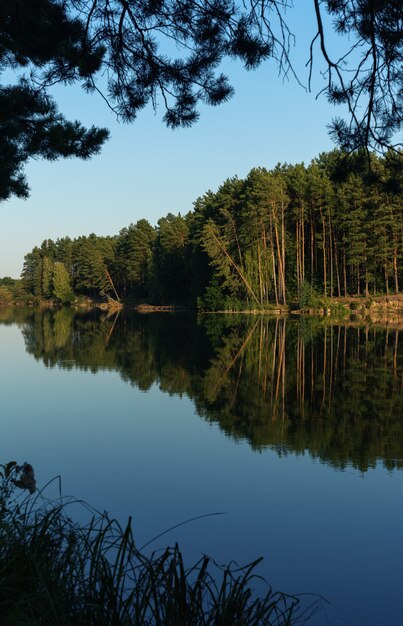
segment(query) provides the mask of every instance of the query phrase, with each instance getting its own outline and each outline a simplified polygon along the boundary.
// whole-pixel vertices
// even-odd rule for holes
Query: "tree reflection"
[[[381,328],[332,323],[328,320],[259,317],[255,318],[211,315],[196,323],[190,316],[156,315],[144,316],[126,313],[74,312],[69,309],[16,311],[14,321],[20,325],[28,352],[49,367],[79,368],[96,372],[101,369],[117,370],[124,380],[144,391],[156,383],[163,392],[187,396],[192,399],[200,416],[217,424],[230,438],[248,441],[255,451],[270,447],[280,454],[308,452],[313,457],[341,469],[350,464],[364,472],[381,460],[388,469],[403,468],[403,436],[402,351],[398,328]],[[9,313],[0,322],[8,324],[13,321]]]

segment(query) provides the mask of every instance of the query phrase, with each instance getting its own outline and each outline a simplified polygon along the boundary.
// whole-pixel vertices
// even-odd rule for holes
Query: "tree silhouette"
[[[78,122],[70,122],[61,115],[49,91],[52,85],[79,83],[88,91],[98,91],[120,120],[133,121],[138,113],[147,103],[162,104],[165,110],[164,121],[169,127],[188,126],[197,120],[199,102],[216,105],[228,100],[233,91],[227,77],[220,72],[220,63],[227,57],[241,60],[247,69],[253,68],[269,57],[276,61],[282,74],[294,73],[289,52],[293,38],[286,21],[289,0],[212,0],[200,3],[195,0],[30,0],[2,0],[0,7],[0,73],[14,74],[12,84],[0,86],[0,200],[15,195],[25,197],[29,191],[22,169],[29,158],[90,157],[99,151],[108,134],[105,129],[85,128]],[[381,149],[391,146],[402,121],[401,84],[402,38],[401,0],[313,0],[317,31],[307,52],[310,84],[317,44],[327,66],[324,91],[331,103],[347,105],[349,120],[338,118],[332,122],[331,132],[342,147],[351,150],[361,147]],[[326,39],[329,17],[345,48],[335,60],[328,51]]]

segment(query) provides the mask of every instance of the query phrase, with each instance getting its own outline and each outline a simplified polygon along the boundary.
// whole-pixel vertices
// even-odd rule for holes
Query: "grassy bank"
[[[320,297],[311,298],[292,311],[293,314],[321,316],[330,316],[342,320],[350,320],[354,321],[364,320],[370,322],[382,322],[386,324],[389,322],[401,323],[403,320],[403,295],[398,294],[387,296],[361,296],[339,297],[328,298]]]
[[[260,559],[243,568],[233,564],[221,567],[205,555],[193,567],[186,567],[182,553],[177,545],[149,554],[137,547],[132,532],[130,519],[125,529],[105,514],[94,514],[86,525],[78,524],[67,514],[74,502],[70,500],[49,501],[36,488],[32,467],[27,464],[20,466],[13,462],[0,467],[0,607],[1,623],[10,626],[136,626],[200,626],[204,625],[237,626],[261,625],[282,626],[305,623],[312,613],[313,607],[304,610],[298,597],[275,592],[268,586],[264,594],[257,597],[253,590],[256,579],[255,569]]]

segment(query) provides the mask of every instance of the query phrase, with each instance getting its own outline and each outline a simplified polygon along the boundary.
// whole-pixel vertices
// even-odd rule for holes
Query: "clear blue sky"
[[[237,63],[227,63],[223,69],[229,76],[235,88],[235,95],[229,102],[218,107],[202,107],[200,119],[192,128],[172,131],[164,126],[161,120],[163,112],[155,114],[151,107],[143,110],[133,125],[118,124],[99,96],[84,94],[79,87],[59,87],[54,91],[61,110],[69,119],[78,119],[85,124],[105,126],[110,129],[111,137],[101,154],[90,161],[66,160],[55,162],[36,161],[29,164],[27,171],[31,194],[27,201],[13,199],[0,205],[1,217],[0,244],[0,276],[18,277],[22,269],[24,255],[46,238],[75,237],[93,232],[99,235],[116,235],[120,229],[144,217],[154,224],[168,212],[185,213],[192,209],[194,200],[209,189],[215,190],[228,176],[244,177],[252,167],[261,166],[271,168],[278,162],[308,162],[321,152],[333,149],[325,127],[339,111],[327,103],[324,97],[315,100],[315,92],[307,93],[292,79],[288,82],[282,81],[273,62],[268,61],[256,71],[247,72]],[[296,0],[296,9],[289,13],[299,42],[293,53],[294,64],[302,74],[308,55],[307,41],[315,34],[311,3]],[[324,85],[317,75],[316,92]]]

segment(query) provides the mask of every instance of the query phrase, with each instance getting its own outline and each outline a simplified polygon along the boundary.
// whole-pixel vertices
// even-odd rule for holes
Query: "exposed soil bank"
[[[224,314],[241,315],[245,314],[252,315],[286,315],[290,313],[290,310],[288,306],[283,305],[278,307],[274,306],[273,308],[267,309],[258,309],[236,310],[229,310],[203,311],[203,314]]]
[[[292,314],[298,315],[332,316],[344,319],[357,320],[367,320],[372,322],[397,323],[403,323],[403,295],[400,294],[391,296],[358,297],[335,298],[324,301],[322,306],[310,308],[303,308],[292,311]]]
[[[365,297],[353,296],[349,297],[318,299],[318,303],[313,306],[301,308],[293,301],[288,305],[274,305],[266,309],[223,310],[211,311],[203,311],[203,314],[260,315],[291,315],[328,316],[345,321],[367,321],[375,323],[394,324],[403,325],[403,293],[398,295]],[[88,309],[97,308],[107,311],[114,312],[124,308],[133,309],[142,314],[161,312],[177,313],[194,311],[193,306],[166,304],[154,305],[146,303],[139,304],[119,302],[111,299],[106,302],[88,298],[81,298],[69,304],[72,309]],[[17,303],[0,303],[5,306],[38,306],[42,308],[52,308],[61,307],[60,303],[50,300],[49,301]]]
[[[142,313],[165,312],[188,312],[194,310],[190,307],[182,305],[152,305],[144,303],[135,306],[134,308],[137,312]]]

